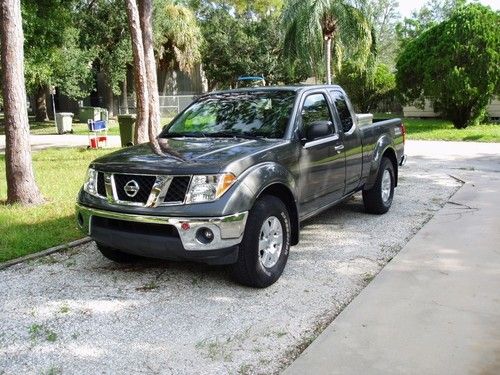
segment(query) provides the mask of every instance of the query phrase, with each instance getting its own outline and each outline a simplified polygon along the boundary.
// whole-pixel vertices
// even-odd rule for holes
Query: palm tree
[[[361,1],[343,0],[288,0],[283,11],[283,23],[285,30],[285,53],[290,60],[298,59],[309,62],[316,77],[323,71],[321,60],[324,55],[326,78],[326,84],[332,84],[332,52],[336,53],[335,66],[339,71],[342,58],[346,57],[361,62],[366,61],[372,50],[373,41],[370,23],[357,5]]]
[[[189,8],[172,0],[158,0],[155,4],[156,9],[155,14],[154,26],[155,40],[155,48],[159,66],[171,74],[177,70],[189,74],[192,70],[201,60],[201,46],[203,38],[195,15]],[[168,80],[166,80],[164,90],[165,91]]]

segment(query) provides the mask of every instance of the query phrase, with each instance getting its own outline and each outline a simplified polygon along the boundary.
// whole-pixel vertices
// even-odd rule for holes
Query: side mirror
[[[333,125],[331,121],[315,121],[310,124],[307,129],[306,134],[306,140],[311,141],[331,135],[335,134],[334,133]]]

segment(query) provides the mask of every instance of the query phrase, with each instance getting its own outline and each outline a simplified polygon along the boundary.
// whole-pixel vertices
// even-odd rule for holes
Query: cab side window
[[[312,123],[321,122],[332,121],[330,111],[325,96],[322,94],[313,94],[306,97],[301,114],[302,120],[302,128],[305,134]],[[332,130],[333,133],[333,127]]]
[[[337,91],[333,91],[332,95],[334,99],[334,103],[338,113],[341,123],[342,128],[344,133],[349,132],[352,128],[354,124],[352,116],[349,109],[345,98],[343,94]]]

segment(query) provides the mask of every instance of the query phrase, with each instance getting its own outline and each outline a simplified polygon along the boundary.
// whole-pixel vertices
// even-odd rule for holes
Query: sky
[[[421,8],[426,2],[426,0],[399,0],[399,10],[403,18],[410,16],[413,10]],[[491,6],[493,9],[498,10],[500,9],[500,0],[480,0],[479,2],[483,4]]]

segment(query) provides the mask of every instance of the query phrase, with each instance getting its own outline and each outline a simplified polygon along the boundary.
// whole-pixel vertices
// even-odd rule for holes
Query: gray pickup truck
[[[76,213],[78,226],[94,240],[104,256],[116,262],[130,262],[139,256],[176,260],[187,260],[230,266],[237,282],[254,287],[266,287],[275,282],[283,272],[291,246],[298,243],[301,222],[361,191],[367,213],[382,214],[389,210],[398,178],[398,166],[405,163],[404,147],[405,131],[400,119],[394,119],[372,122],[371,115],[356,115],[346,94],[339,86],[313,86],[267,87],[209,93],[198,98],[163,129],[158,139],[162,152],[154,152],[150,144],[143,144],[119,150],[92,162],[77,200]]]

